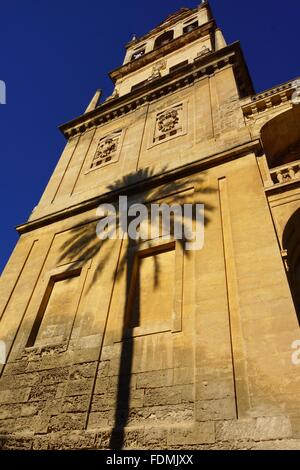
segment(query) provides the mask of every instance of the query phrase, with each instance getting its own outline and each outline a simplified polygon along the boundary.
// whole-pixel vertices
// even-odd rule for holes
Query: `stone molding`
[[[111,121],[129,113],[133,111],[146,103],[150,103],[160,98],[171,94],[180,89],[191,85],[195,82],[205,77],[213,75],[220,70],[231,65],[235,68],[237,75],[241,78],[238,80],[246,83],[246,90],[249,95],[253,92],[252,84],[239,43],[237,42],[216,52],[195,58],[194,62],[188,64],[180,70],[172,72],[165,76],[150,81],[142,88],[123,96],[108,100],[89,113],[82,115],[67,123],[59,127],[66,138],[70,138]]]

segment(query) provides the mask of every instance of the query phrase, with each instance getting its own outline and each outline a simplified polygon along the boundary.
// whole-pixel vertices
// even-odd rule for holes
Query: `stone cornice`
[[[282,104],[286,103],[290,101],[295,90],[293,84],[294,80],[279,85],[265,91],[252,96],[246,103],[242,105],[242,109],[244,114],[246,118],[251,118],[258,114]]]
[[[273,186],[265,187],[264,189],[265,193],[269,196],[277,194],[283,194],[283,193],[291,191],[291,189],[300,188],[300,179],[296,179],[285,183],[279,184],[274,184]]]
[[[75,205],[68,208],[35,220],[30,221],[24,224],[17,226],[16,229],[20,235],[26,233],[62,220],[96,208],[102,203],[110,202],[120,195],[125,194],[129,196],[136,193],[143,193],[147,190],[176,179],[185,177],[200,171],[204,171],[210,168],[241,157],[250,153],[260,154],[262,150],[260,140],[258,139],[227,149],[227,150],[193,162],[190,162],[174,169],[169,170],[165,170],[161,173],[156,175],[147,175],[133,183],[121,186],[117,191],[110,191],[99,196]]]
[[[178,71],[172,72],[165,76],[151,81],[141,88],[118,98],[112,99],[105,102],[92,111],[84,114],[61,126],[60,129],[67,138],[80,134],[90,129],[125,115],[146,103],[150,103],[158,98],[171,93],[191,84],[202,77],[209,76],[221,69],[230,64],[235,67],[236,74],[240,76],[240,81],[246,88],[246,94],[253,94],[253,88],[250,76],[238,41],[218,51],[209,53],[204,56],[196,58],[192,64],[188,64]]]
[[[127,63],[121,66],[109,73],[110,77],[114,83],[121,78],[149,64],[154,62],[159,59],[176,50],[183,47],[188,44],[200,38],[209,35],[216,27],[215,22],[216,21],[212,20],[200,26],[191,32],[174,39],[167,44],[159,48],[149,52],[138,59]]]

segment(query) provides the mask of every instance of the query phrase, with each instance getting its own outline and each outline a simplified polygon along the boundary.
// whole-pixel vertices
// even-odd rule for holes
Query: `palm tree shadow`
[[[124,448],[125,428],[128,422],[130,410],[132,369],[134,353],[134,340],[133,335],[128,334],[133,327],[139,325],[140,313],[140,294],[139,276],[135,280],[134,287],[134,322],[130,317],[133,307],[133,303],[129,300],[132,296],[132,288],[135,266],[135,257],[140,241],[128,237],[118,265],[117,272],[112,274],[112,278],[116,280],[126,272],[126,283],[125,290],[126,296],[122,324],[121,356],[119,365],[117,394],[113,429],[110,440],[109,447],[116,450]],[[171,180],[164,182],[157,187],[157,183],[150,184],[155,174],[149,169],[143,169],[119,179],[108,187],[113,200],[116,200],[118,195],[125,195],[136,194],[139,187],[142,194],[145,190],[145,184],[146,180],[151,195],[147,202],[159,201],[171,195],[173,203],[182,206],[187,201],[185,191],[194,184],[191,176],[188,183],[184,180],[175,181]],[[109,238],[100,241],[95,234],[95,225],[87,222],[73,229],[69,238],[61,248],[60,263],[70,256],[80,262],[89,260],[99,256],[99,260],[88,289],[96,282],[108,260],[110,254],[109,250],[103,250]],[[178,219],[174,216],[171,220],[171,235],[180,231],[187,222],[186,217]],[[156,290],[160,284],[160,265],[158,257],[154,255],[153,285]],[[215,193],[215,189],[209,188],[204,184],[205,174],[197,175],[197,185],[203,181],[203,194]],[[208,214],[213,210],[213,206],[205,203],[205,214],[204,225],[208,224],[210,219]],[[164,220],[158,219],[150,222],[159,222],[162,232],[169,231],[170,226],[164,226]],[[94,385],[90,400],[88,415],[91,409],[98,370],[95,375]],[[118,230],[121,224],[119,211],[116,210],[116,226]],[[182,238],[177,240],[184,250],[186,240]],[[195,212],[186,216],[195,219]],[[190,256],[190,251],[185,251],[185,257]],[[99,356],[98,367],[101,359],[101,346]]]

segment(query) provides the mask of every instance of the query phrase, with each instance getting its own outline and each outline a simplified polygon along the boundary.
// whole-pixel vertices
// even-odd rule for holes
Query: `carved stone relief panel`
[[[183,134],[186,133],[187,124],[186,107],[185,103],[181,103],[172,106],[160,112],[156,115],[152,140],[149,145],[152,146]]]
[[[120,143],[122,131],[117,131],[110,134],[100,139],[94,156],[90,168],[93,169],[98,167],[102,167],[109,163],[115,162],[118,160],[120,147]]]

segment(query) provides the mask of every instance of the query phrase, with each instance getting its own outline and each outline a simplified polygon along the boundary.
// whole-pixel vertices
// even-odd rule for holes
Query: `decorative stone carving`
[[[121,131],[106,136],[99,141],[95,155],[90,168],[98,167],[99,166],[103,166],[103,164],[108,163],[115,159],[117,154],[120,139]]]
[[[99,158],[104,158],[110,155],[115,152],[117,143],[111,138],[107,138],[100,142],[100,143],[98,146],[96,153],[96,157]]]
[[[298,163],[296,164],[290,164],[283,167],[279,168],[274,171],[271,171],[271,177],[274,184],[280,184],[295,180],[300,178],[300,164]]]
[[[211,52],[210,48],[204,45],[201,50],[197,53],[197,57],[201,57]]]
[[[68,346],[67,342],[63,342],[59,344],[45,346],[41,347],[36,347],[26,348],[22,355],[21,360],[32,361],[38,360],[44,357],[53,357],[61,354],[67,351]]]
[[[165,69],[167,64],[168,63],[164,60],[165,61],[161,61],[154,65],[152,69],[152,73],[148,80],[150,81],[161,77],[161,71]]]
[[[182,134],[184,131],[186,123],[184,118],[183,107],[182,103],[173,106],[157,114],[156,119],[154,132],[153,143],[157,143],[160,141],[174,137],[174,136]]]
[[[173,109],[165,112],[161,114],[158,118],[158,129],[162,132],[169,132],[173,129],[174,129],[179,120],[179,116],[178,111],[177,109]]]

